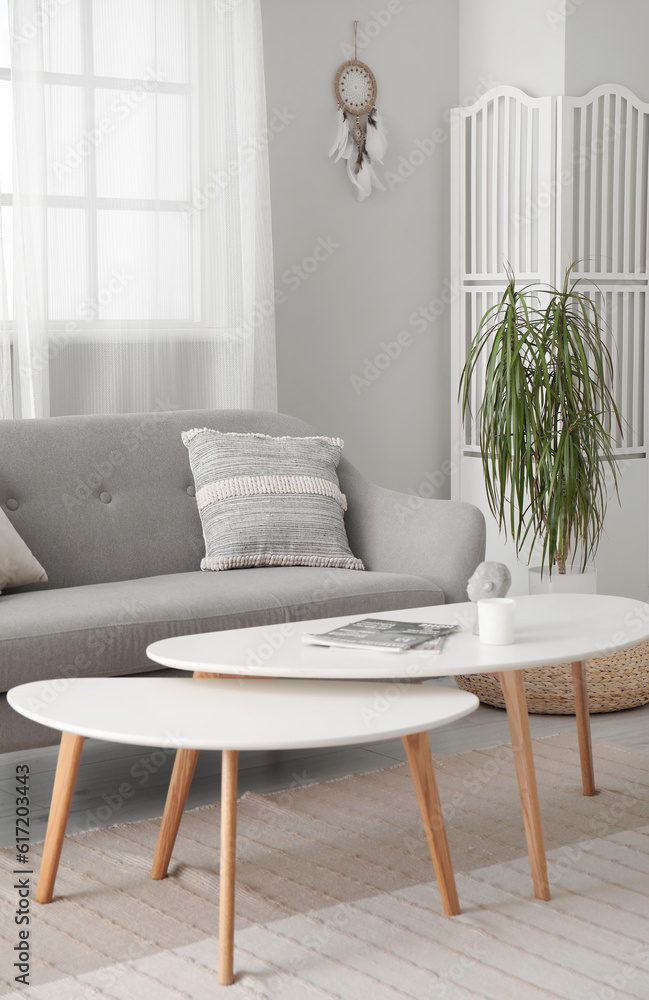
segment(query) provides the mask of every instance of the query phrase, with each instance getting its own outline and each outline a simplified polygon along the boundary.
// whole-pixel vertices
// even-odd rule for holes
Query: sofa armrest
[[[466,585],[477,565],[484,559],[486,526],[484,516],[478,508],[464,502],[426,499],[377,486],[357,474],[349,484],[345,483],[348,507],[345,520],[349,541],[354,555],[362,559],[367,570],[415,575],[428,579],[442,589],[447,603],[467,601]]]

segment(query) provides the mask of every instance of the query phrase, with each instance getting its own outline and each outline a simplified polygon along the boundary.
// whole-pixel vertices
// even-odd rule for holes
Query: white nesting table
[[[223,750],[221,816],[219,940],[219,982],[225,986],[233,982],[233,961],[237,775],[239,750],[308,748],[370,742],[401,735],[406,751],[445,912],[455,915],[460,910],[430,749],[428,730],[451,722],[477,709],[478,699],[471,693],[436,687],[403,686],[398,697],[382,712],[374,711],[375,685],[370,683],[303,680],[249,680],[243,685],[239,679],[145,678],[74,679],[63,682],[53,698],[51,682],[33,682],[9,690],[7,697],[12,708],[30,719],[63,732],[36,898],[42,904],[51,900],[84,739],[88,737],[147,746],[179,747],[174,774],[184,789],[187,761],[191,764],[190,781],[199,749]],[[152,875],[161,879],[167,871],[159,868],[160,840]],[[166,808],[177,812],[173,780]],[[168,861],[174,843],[161,845]],[[179,805],[181,816],[187,793]]]
[[[484,646],[472,632],[476,609],[471,603],[392,611],[370,615],[398,620],[458,623],[463,631],[449,636],[440,655],[423,652],[391,653],[303,645],[303,632],[323,632],[367,615],[357,615],[177,637],[155,642],[147,648],[148,656],[167,667],[194,671],[194,677],[221,677],[225,676],[415,680],[448,675],[487,673],[498,675],[505,697],[535,897],[550,899],[544,844],[522,670],[566,662],[572,665],[583,788],[584,795],[595,794],[585,660],[630,647],[649,638],[649,604],[614,596],[569,594],[516,597],[515,641],[507,646]],[[180,750],[176,759],[152,874],[161,878],[165,875],[198,755],[195,751]],[[417,692],[427,690],[416,684]]]

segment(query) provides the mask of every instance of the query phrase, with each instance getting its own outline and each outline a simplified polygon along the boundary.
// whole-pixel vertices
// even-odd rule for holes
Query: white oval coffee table
[[[11,689],[6,696],[12,708],[30,719],[63,732],[36,897],[41,904],[51,901],[84,738],[93,737],[119,743],[178,748],[180,778],[184,780],[188,760],[192,771],[200,749],[223,750],[221,813],[219,941],[219,983],[227,985],[233,981],[234,903],[235,876],[237,771],[239,750],[307,748],[365,743],[401,735],[405,746],[444,909],[450,915],[460,910],[430,750],[428,730],[449,723],[474,711],[479,705],[476,695],[447,688],[402,685],[397,696],[382,713],[375,710],[375,684],[354,681],[270,680],[211,679],[134,677],[61,680],[58,692],[51,681],[30,683]],[[166,810],[176,811],[173,779]],[[154,871],[153,877],[163,878],[167,871]],[[173,841],[165,851],[168,863]],[[182,816],[186,794],[179,806]]]
[[[472,632],[476,609],[472,603],[406,609],[180,636],[153,642],[146,651],[151,658],[167,667],[197,671],[227,670],[229,674],[329,679],[425,678],[470,673],[515,671],[565,662],[577,662],[627,648],[649,638],[649,604],[615,596],[570,594],[516,597],[514,644],[503,646],[483,646]],[[459,624],[461,631],[448,637],[441,655],[414,651],[396,654],[304,645],[302,633],[323,632],[364,617]]]
[[[546,900],[550,898],[541,819],[523,680],[523,670],[571,662],[584,795],[595,795],[585,660],[630,647],[649,638],[649,604],[615,596],[569,594],[516,597],[514,644],[502,646],[484,646],[472,632],[476,609],[472,603],[418,608],[181,636],[158,641],[148,647],[147,653],[153,660],[168,667],[194,671],[194,676],[206,677],[233,676],[420,680],[431,677],[488,672],[499,677],[506,704],[535,897]],[[301,640],[304,632],[324,632],[362,617],[459,624],[461,631],[448,637],[440,655],[423,652],[391,653],[306,645]],[[198,754],[181,750],[177,755],[155,863],[156,876],[164,878]]]

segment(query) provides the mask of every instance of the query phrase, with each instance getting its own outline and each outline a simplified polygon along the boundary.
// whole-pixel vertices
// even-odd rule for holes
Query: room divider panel
[[[615,447],[621,464],[620,507],[612,496],[597,560],[600,591],[646,598],[649,572],[648,474],[646,452],[646,379],[648,193],[649,107],[624,87],[603,84],[583,97],[531,97],[512,87],[496,87],[471,106],[453,111],[451,212],[452,254],[452,406],[453,496],[486,508],[478,442],[473,418],[461,421],[456,392],[468,347],[485,312],[503,293],[509,268],[520,283],[540,281],[561,284],[567,263],[578,260],[574,275],[583,279],[583,292],[593,296],[605,321],[607,342],[614,360],[614,394],[623,422],[623,432],[616,434]],[[488,521],[488,556],[508,563],[517,593],[527,592],[526,568],[516,561],[513,547],[497,536],[496,522]],[[484,367],[473,381],[471,412],[474,418],[481,401]]]

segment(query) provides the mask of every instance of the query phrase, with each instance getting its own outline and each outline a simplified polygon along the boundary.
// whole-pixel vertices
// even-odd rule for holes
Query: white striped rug
[[[148,875],[159,823],[150,820],[72,836],[65,841],[53,904],[33,905],[31,986],[13,984],[14,851],[0,851],[3,919],[0,947],[0,996],[18,1000],[117,1000],[200,1000],[272,997],[281,1000],[435,1000],[548,1000],[647,1000],[649,996],[649,755],[602,743],[594,744],[598,795],[590,800],[580,794],[579,758],[572,733],[534,741],[552,893],[549,904],[533,899],[511,751],[507,746],[435,759],[462,910],[455,919],[443,915],[423,835],[407,765],[264,796],[249,794],[240,801],[239,820],[234,986],[221,988],[216,981],[218,898],[217,853],[219,806],[190,811],[184,817],[168,879],[154,883]],[[36,863],[42,847],[34,846],[32,856]]]

